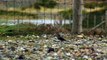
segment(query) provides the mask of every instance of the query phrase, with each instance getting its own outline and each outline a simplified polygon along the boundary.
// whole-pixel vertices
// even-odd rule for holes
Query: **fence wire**
[[[0,15],[1,19],[0,17],[0,24],[3,25],[13,25],[28,22],[26,23],[41,24],[60,24],[62,26],[61,24],[70,24],[69,26],[71,27],[71,24],[70,23],[72,23],[72,0],[53,0],[56,1],[58,4],[53,8],[49,8],[39,7],[42,9],[34,9],[33,6],[35,3],[41,1],[39,0],[0,0],[0,9],[2,14]],[[92,13],[93,14],[89,13],[91,14],[83,14],[84,19],[83,20],[83,24],[84,26],[82,27],[86,28],[90,28],[94,27],[102,21],[105,20],[105,15],[104,13],[100,14],[96,14]],[[85,9],[89,12],[94,11],[92,10],[96,10],[97,12],[98,8],[92,9],[91,8],[94,6],[90,6],[90,9],[89,9],[83,8]],[[83,5],[87,3],[88,2],[90,1],[88,0],[84,0],[84,4],[81,5]],[[91,0],[90,2],[95,2],[99,3],[99,1],[95,1],[93,0],[93,1]],[[102,25],[101,28],[104,28],[104,25]],[[5,15],[1,15],[3,14],[5,14]],[[97,5],[96,6],[97,8]]]

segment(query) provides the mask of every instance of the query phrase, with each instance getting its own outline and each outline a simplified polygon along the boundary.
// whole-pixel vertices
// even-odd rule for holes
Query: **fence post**
[[[107,10],[105,13],[105,30],[107,36]]]

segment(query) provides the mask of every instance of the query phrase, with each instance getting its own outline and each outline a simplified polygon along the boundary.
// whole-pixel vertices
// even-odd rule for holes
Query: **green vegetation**
[[[104,9],[99,11],[92,12],[88,13],[85,11],[83,11],[83,15],[84,14],[90,15],[90,18],[92,16],[93,18],[94,15],[100,15],[104,14],[105,10],[107,10],[106,6],[107,8],[107,3],[105,2],[98,2],[100,3],[96,2],[92,2],[90,3],[85,3],[84,7],[86,8],[90,8],[91,9],[97,7],[102,7],[100,8],[104,7]],[[72,19],[72,12],[73,14],[72,9],[68,9],[70,10],[60,11],[59,14],[61,14],[64,19]],[[98,17],[99,17],[100,16],[98,16]],[[93,19],[92,18],[92,20],[93,20]]]
[[[58,31],[64,32],[62,31],[63,29],[65,33],[65,31],[68,32],[66,31],[71,31],[71,29],[70,25],[63,25],[62,28],[57,28],[51,25],[43,25],[45,24],[40,25],[36,25],[29,23],[23,23],[25,24],[21,24],[10,26],[0,26],[0,36],[5,36],[9,35],[9,36],[24,35],[29,35],[27,34],[32,35],[32,34],[36,35],[47,34],[52,34]],[[91,12],[87,12],[83,11],[84,17],[83,23],[83,27],[87,27],[87,19],[89,22],[88,21],[89,26],[88,27],[90,28],[94,26],[94,22],[93,22],[95,18],[96,15],[96,25],[100,23],[102,19],[102,17],[105,13],[106,9],[107,10],[106,6],[107,8],[107,4],[105,3],[100,2],[102,3],[100,3],[93,2],[89,3],[86,3],[84,7],[87,8],[92,8],[92,9],[96,7],[104,7],[106,8],[98,11]],[[35,14],[28,13],[16,11],[10,11],[0,10],[0,18],[5,18],[6,15],[6,18],[11,19],[17,17],[25,17],[27,20],[29,17],[33,19],[37,18],[39,17]],[[38,0],[38,2],[36,2],[33,6],[34,8],[39,9],[42,7],[47,8],[54,8],[57,4],[57,2],[53,0]],[[72,9],[68,9],[70,10],[60,11],[59,14],[65,19],[72,19]],[[23,7],[22,10],[24,10],[28,7]],[[3,22],[1,21],[0,21],[1,23]],[[30,7],[32,7],[31,5]],[[88,19],[87,17],[88,15]]]
[[[21,34],[25,35],[29,33],[31,33],[31,31],[34,32],[31,30],[35,30],[35,28],[33,24],[17,24],[19,25],[9,26],[1,26],[0,30],[0,34],[1,36],[10,35],[8,36],[12,35],[10,36],[21,35]]]
[[[42,24],[40,25],[36,25],[29,23],[24,23],[22,24],[23,23],[11,26],[0,26],[0,36],[8,36],[6,35],[11,36],[24,35],[36,35],[49,34],[53,34],[58,31],[62,32],[66,32],[65,31],[67,32],[69,29],[68,28],[64,29],[63,27],[61,28],[57,28],[53,26],[48,24],[46,25]],[[68,26],[68,25],[67,24],[67,26]]]
[[[86,8],[90,8],[101,7],[107,7],[107,3],[105,2],[98,2],[100,3],[96,2],[93,2],[89,3],[85,3],[84,7]]]
[[[72,19],[72,9],[68,10],[59,12],[60,15],[65,19]]]
[[[89,24],[89,28],[93,27],[94,25],[95,15],[96,17],[96,25],[102,22],[102,16],[105,20],[105,16],[104,18],[106,9],[104,9],[102,10],[93,12],[87,13],[88,18],[85,18],[83,21],[83,27],[84,27],[88,26],[86,24],[88,19],[89,23],[87,24]]]
[[[83,27],[84,27],[88,26],[86,24],[88,19],[89,23],[87,24],[90,24],[89,27],[90,28],[94,26],[94,20],[96,15],[96,25],[100,23],[102,20],[102,16],[104,16],[105,12],[107,9],[106,8],[98,11],[91,12],[87,12],[83,11],[84,18],[83,23]],[[61,14],[64,19],[72,19],[72,9],[66,11],[62,11],[58,13]],[[88,16],[90,18],[85,18]]]
[[[34,18],[38,18],[39,17],[35,14],[33,14],[22,12],[14,11],[10,11],[0,10],[0,16],[5,17],[6,15],[7,18],[18,17],[24,17],[29,18],[30,17],[34,19]]]
[[[73,13],[72,9],[68,9],[70,10],[60,11],[59,14],[65,19],[72,19],[72,13]],[[87,14],[87,12],[83,11],[83,14]]]
[[[57,2],[53,0],[39,0],[34,4],[34,8],[39,9],[40,9],[40,7],[50,8],[54,8],[57,4]]]

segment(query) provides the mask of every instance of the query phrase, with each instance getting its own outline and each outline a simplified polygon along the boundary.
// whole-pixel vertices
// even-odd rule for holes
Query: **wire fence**
[[[25,23],[25,22],[29,23],[38,24],[55,24],[64,25],[68,24],[71,28],[71,23],[73,23],[72,20],[72,0],[55,0],[58,4],[53,8],[47,8],[39,7],[42,9],[35,9],[31,6],[34,4],[36,4],[34,3],[40,1],[38,0],[1,0],[0,3],[0,8],[1,12],[0,13],[1,13],[0,18],[1,18],[0,20],[0,24],[3,25],[13,25],[21,23]],[[88,9],[86,8],[83,9],[89,12],[92,12],[88,14],[83,14],[83,27],[86,28],[90,28],[94,27],[100,23],[105,20],[105,10],[103,11],[102,12],[103,8],[101,8],[97,7],[98,6],[97,5],[94,5],[90,6]],[[104,24],[101,26],[99,27],[103,28],[106,26]],[[89,2],[94,2],[99,3],[99,1],[93,1],[95,0]],[[86,2],[87,4],[87,1],[84,1],[84,4],[81,5],[85,5]],[[92,7],[95,6],[97,6],[94,8]]]

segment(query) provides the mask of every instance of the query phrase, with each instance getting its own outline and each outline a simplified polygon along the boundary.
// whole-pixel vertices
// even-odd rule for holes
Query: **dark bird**
[[[25,49],[24,52],[29,52],[29,50],[25,48],[23,49]]]
[[[25,56],[23,55],[21,55],[17,58],[20,60],[25,59]]]
[[[60,42],[66,41],[60,34],[56,34],[58,35],[56,36],[58,40],[62,41]]]
[[[3,46],[1,44],[0,46],[0,50],[4,50]]]
[[[8,48],[12,51],[15,51],[16,49],[16,48],[12,46],[13,47]]]
[[[55,51],[54,48],[50,48],[49,46],[47,53],[54,52]]]

